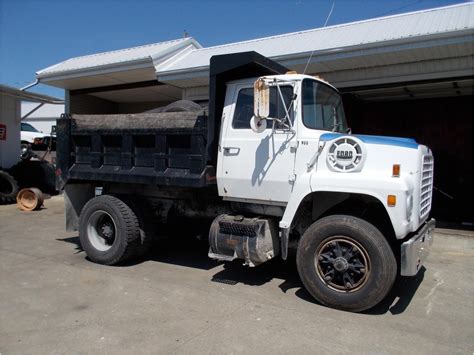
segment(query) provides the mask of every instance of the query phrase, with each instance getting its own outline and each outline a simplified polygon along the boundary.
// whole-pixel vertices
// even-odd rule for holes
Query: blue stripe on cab
[[[413,149],[418,149],[418,144],[415,140],[410,138],[390,137],[384,136],[362,135],[353,135],[365,143],[370,144],[388,145],[397,146]],[[325,133],[320,136],[321,140],[325,141],[329,141],[345,136],[349,136],[338,133]]]

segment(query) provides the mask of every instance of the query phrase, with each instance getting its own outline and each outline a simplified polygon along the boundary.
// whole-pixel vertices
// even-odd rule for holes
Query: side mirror
[[[254,86],[254,116],[260,119],[264,119],[268,118],[269,114],[270,94],[269,96],[270,91],[268,86],[263,78],[260,78],[255,81]]]
[[[262,133],[267,127],[267,121],[265,118],[261,118],[254,116],[253,116],[250,121],[250,128],[256,133]]]

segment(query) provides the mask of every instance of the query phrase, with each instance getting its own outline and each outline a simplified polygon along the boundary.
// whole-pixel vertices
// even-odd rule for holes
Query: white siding
[[[20,153],[20,126],[19,122],[20,114],[20,107],[19,100],[7,95],[0,94],[0,124],[6,125],[7,129],[7,140],[0,140],[0,167],[6,169],[11,167],[19,161]]]

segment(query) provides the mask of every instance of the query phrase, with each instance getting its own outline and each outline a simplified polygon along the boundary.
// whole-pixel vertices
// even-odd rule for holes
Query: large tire
[[[139,246],[137,247],[135,256],[139,257],[145,255],[149,252],[152,247],[153,241],[153,235],[152,224],[147,216],[147,208],[148,206],[145,201],[127,196],[126,196],[120,198],[130,207],[137,217],[139,225],[140,237]]]
[[[379,230],[371,224],[356,217],[341,215],[335,215],[323,218],[310,226],[299,241],[297,253],[297,266],[300,277],[307,291],[318,301],[327,306],[347,311],[358,312],[370,309],[384,299],[391,289],[395,280],[397,272],[397,265],[396,260],[389,244]]]
[[[25,188],[34,187],[39,188],[42,192],[53,195],[57,193],[56,186],[56,180],[55,167],[46,161],[22,160],[11,168],[9,171],[15,178],[18,182],[20,188]]]
[[[122,262],[137,255],[141,249],[141,237],[139,221],[135,213],[126,203],[115,197],[108,195],[103,195],[91,199],[84,207],[81,213],[79,223],[79,231],[80,241],[83,249],[91,260],[99,264],[112,265]]]
[[[9,174],[4,171],[0,171],[0,204],[8,204],[16,202],[16,196],[18,192],[19,188],[18,189],[18,184],[14,178]]]

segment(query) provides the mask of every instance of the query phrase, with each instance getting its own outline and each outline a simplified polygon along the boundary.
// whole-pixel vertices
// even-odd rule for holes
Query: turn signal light
[[[392,177],[400,177],[400,164],[394,164],[392,170]]]
[[[396,196],[394,195],[388,195],[387,200],[387,205],[390,207],[394,207],[396,204]]]

